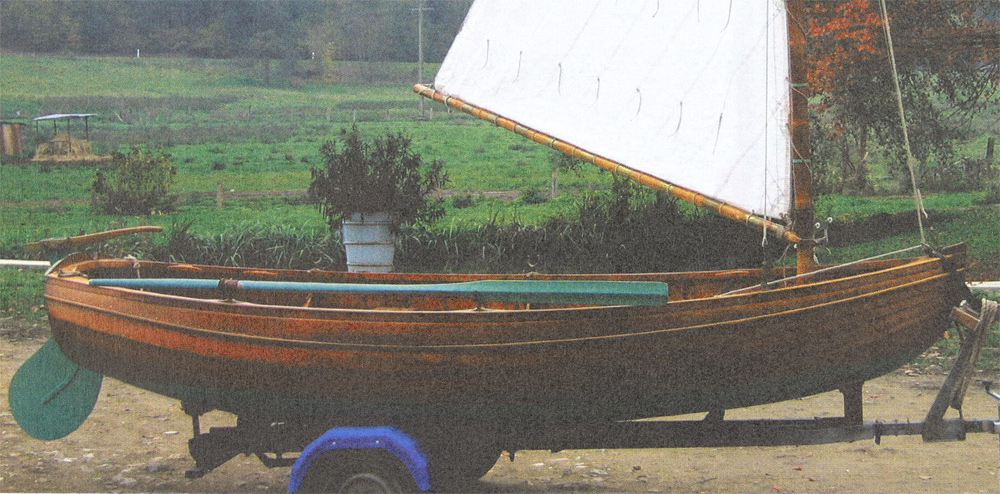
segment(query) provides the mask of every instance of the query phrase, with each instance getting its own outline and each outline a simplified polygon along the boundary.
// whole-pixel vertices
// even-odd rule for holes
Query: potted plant
[[[340,230],[346,251],[349,271],[391,271],[396,235],[401,225],[422,221],[432,221],[443,215],[441,200],[431,200],[428,194],[446,182],[447,177],[442,171],[443,163],[438,159],[424,167],[420,154],[411,150],[411,138],[399,133],[390,132],[369,142],[363,139],[355,125],[350,131],[342,130],[340,140],[328,140],[321,148],[323,162],[321,168],[312,168],[312,180],[308,192],[326,218],[332,231]]]

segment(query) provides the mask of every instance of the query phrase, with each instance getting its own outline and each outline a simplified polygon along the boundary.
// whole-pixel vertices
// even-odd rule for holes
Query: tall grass
[[[616,181],[611,191],[591,194],[580,201],[576,213],[556,216],[538,224],[527,224],[515,218],[505,219],[495,214],[487,221],[479,224],[459,224],[437,229],[417,228],[408,231],[400,240],[399,263],[402,269],[416,271],[551,272],[648,272],[758,266],[766,259],[775,260],[781,255],[781,248],[775,244],[762,248],[747,248],[747,245],[761,244],[759,234],[720,218],[682,211],[674,200],[664,195],[648,192],[626,182]]]
[[[338,236],[287,226],[248,224],[226,231],[205,235],[194,235],[189,232],[191,223],[183,225],[172,225],[165,243],[147,246],[148,251],[143,254],[148,258],[189,263],[230,266],[251,266],[290,269],[345,269],[346,263]]]

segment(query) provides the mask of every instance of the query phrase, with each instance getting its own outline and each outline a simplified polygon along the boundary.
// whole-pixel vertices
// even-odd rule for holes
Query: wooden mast
[[[789,122],[792,146],[792,178],[793,184],[792,228],[801,240],[797,244],[797,270],[800,275],[815,269],[814,252],[813,231],[814,212],[810,166],[811,153],[808,108],[809,92],[807,78],[808,73],[806,53],[805,22],[803,0],[785,0],[789,45],[789,79],[791,96],[790,100],[791,108]]]

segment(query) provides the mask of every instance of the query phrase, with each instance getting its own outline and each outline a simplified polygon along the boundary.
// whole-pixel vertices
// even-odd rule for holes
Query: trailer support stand
[[[949,407],[956,409],[961,414],[964,397],[972,378],[981,348],[985,341],[987,334],[997,317],[998,311],[998,302],[983,300],[978,315],[967,304],[952,310],[952,319],[969,330],[965,335],[956,358],[954,366],[930,408],[924,422],[922,436],[925,441],[951,440],[958,434],[958,439],[965,439],[965,430],[949,430],[943,418]],[[968,324],[964,321],[976,321],[973,325]]]
[[[839,390],[843,394],[844,415],[845,425],[849,427],[854,426],[864,426],[863,405],[863,381],[858,381],[846,385]]]

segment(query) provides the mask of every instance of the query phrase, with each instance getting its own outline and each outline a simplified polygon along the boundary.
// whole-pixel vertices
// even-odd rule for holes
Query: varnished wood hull
[[[761,292],[711,297],[728,289],[754,284],[754,271],[594,276],[601,279],[659,279],[671,284],[672,302],[658,307],[520,307],[509,304],[476,311],[469,300],[368,296],[266,294],[248,302],[217,299],[218,294],[197,292],[158,293],[88,286],[82,274],[123,275],[135,271],[130,260],[64,262],[48,278],[46,294],[53,331],[64,353],[86,367],[201,407],[280,419],[337,414],[385,421],[453,415],[493,421],[626,419],[741,407],[810,395],[876,377],[897,368],[937,341],[947,326],[949,310],[963,297],[961,272],[948,271],[936,257],[871,264],[835,278]],[[406,282],[469,280],[479,275],[379,275],[249,270],[143,263],[138,271],[145,277],[175,274],[210,278]]]

